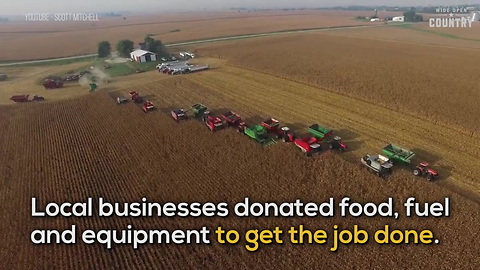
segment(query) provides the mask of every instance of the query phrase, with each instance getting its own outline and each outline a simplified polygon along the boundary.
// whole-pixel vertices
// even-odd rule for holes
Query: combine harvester
[[[143,109],[144,113],[146,113],[155,109],[155,108],[152,102],[151,102],[147,100],[148,101],[145,101],[143,105]]]
[[[268,136],[268,132],[266,128],[261,125],[257,125],[250,127],[249,127],[245,124],[238,126],[237,131],[253,139],[259,143],[264,147],[272,145],[276,143],[276,141]]]
[[[203,114],[202,116],[202,120],[211,131],[215,131],[217,130],[225,127],[222,121],[219,117],[213,116],[210,111],[206,110]]]
[[[197,104],[192,105],[191,109],[193,112],[193,117],[196,118],[203,117],[204,113],[207,111],[207,107],[204,105],[199,103]]]
[[[117,97],[117,104],[123,104],[128,102],[128,98],[127,98],[123,96],[119,96],[121,97]]]
[[[392,161],[389,158],[382,155],[366,155],[360,159],[361,163],[368,168],[373,171],[379,176],[383,178],[385,178],[389,175],[391,174],[393,165]]]
[[[294,145],[301,149],[308,157],[310,157],[321,152],[321,146],[319,143],[318,138],[308,136],[301,139],[295,139],[294,141]]]
[[[331,130],[317,124],[314,124],[309,127],[309,133],[313,135],[316,139],[317,137],[318,142],[323,142],[327,143],[329,148],[332,149],[337,149],[341,151],[345,151],[347,148],[346,144],[344,144],[339,136],[333,136],[333,130]]]

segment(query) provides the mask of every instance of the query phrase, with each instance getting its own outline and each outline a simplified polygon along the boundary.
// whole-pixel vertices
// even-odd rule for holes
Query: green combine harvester
[[[256,125],[251,127],[247,127],[246,125],[241,125],[243,126],[239,126],[239,132],[241,132],[251,138],[255,140],[259,143],[264,147],[271,145],[276,143],[275,139],[271,138],[268,136],[268,132],[266,128],[260,125]]]
[[[193,115],[195,118],[203,116],[204,112],[207,111],[207,107],[205,105],[201,104],[193,104],[192,107]]]
[[[89,84],[90,88],[90,92],[94,92],[98,87],[96,83],[91,83]]]
[[[392,144],[389,144],[383,148],[383,153],[389,158],[394,161],[397,161],[408,164],[412,161],[411,160],[415,155],[412,151],[408,150],[396,145]]]

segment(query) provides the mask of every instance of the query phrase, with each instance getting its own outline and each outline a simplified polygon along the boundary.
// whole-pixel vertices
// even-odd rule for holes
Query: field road
[[[164,45],[167,47],[173,47],[215,42],[228,41],[251,38],[261,37],[265,37],[284,34],[293,34],[314,32],[327,31],[339,30],[346,29],[369,28],[374,27],[384,27],[389,25],[379,24],[372,25],[342,26],[328,27],[305,29],[300,29],[286,30],[264,33],[233,36],[222,37],[188,41],[172,43]],[[0,67],[13,66],[26,64],[30,64],[45,63],[66,60],[79,59],[93,57],[97,56],[97,54],[90,54],[86,55],[83,55],[41,60],[37,60],[16,62],[0,64]]]

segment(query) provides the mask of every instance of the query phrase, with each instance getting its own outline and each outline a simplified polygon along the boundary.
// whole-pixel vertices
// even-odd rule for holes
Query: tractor
[[[194,118],[203,117],[205,111],[207,111],[207,107],[205,105],[201,104],[194,104],[193,106],[192,104],[192,109]]]
[[[209,112],[211,111],[205,111],[202,117],[202,119],[210,130],[213,131],[215,131],[219,129],[224,127],[224,125],[222,121],[219,117],[214,116]]]
[[[154,110],[154,106],[153,103],[147,100],[148,101],[144,102],[143,106],[143,110],[146,114],[149,111]]]
[[[189,118],[184,109],[175,109],[171,111],[172,118],[178,123],[181,120],[188,120]]]
[[[302,150],[302,152],[306,153],[307,156],[310,157],[317,153],[321,152],[321,146],[319,143],[318,138],[308,136],[302,139],[298,139],[294,140],[294,144]]]
[[[291,131],[289,127],[285,126],[277,130],[276,133],[277,139],[281,139],[284,142],[294,142],[296,137]]]
[[[240,116],[237,114],[231,111],[228,112],[222,115],[223,120],[224,120],[227,126],[230,126],[237,127],[241,125],[244,125],[244,123]]]
[[[435,170],[431,169],[429,164],[426,162],[422,162],[413,170],[413,174],[416,176],[424,176],[429,181],[431,181],[438,178],[439,174]]]
[[[98,86],[97,84],[92,82],[92,83],[89,84],[90,90],[88,91],[92,92],[97,91],[95,90],[99,87]]]
[[[332,140],[328,142],[329,144],[329,148],[332,149],[336,149],[342,151],[346,151],[347,147],[345,143],[343,143],[341,137],[339,136],[334,136]]]

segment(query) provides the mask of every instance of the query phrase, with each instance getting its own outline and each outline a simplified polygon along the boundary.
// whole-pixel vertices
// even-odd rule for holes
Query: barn
[[[142,62],[148,62],[155,61],[157,60],[157,56],[155,53],[143,50],[136,50],[130,53],[131,58],[133,61]]]

